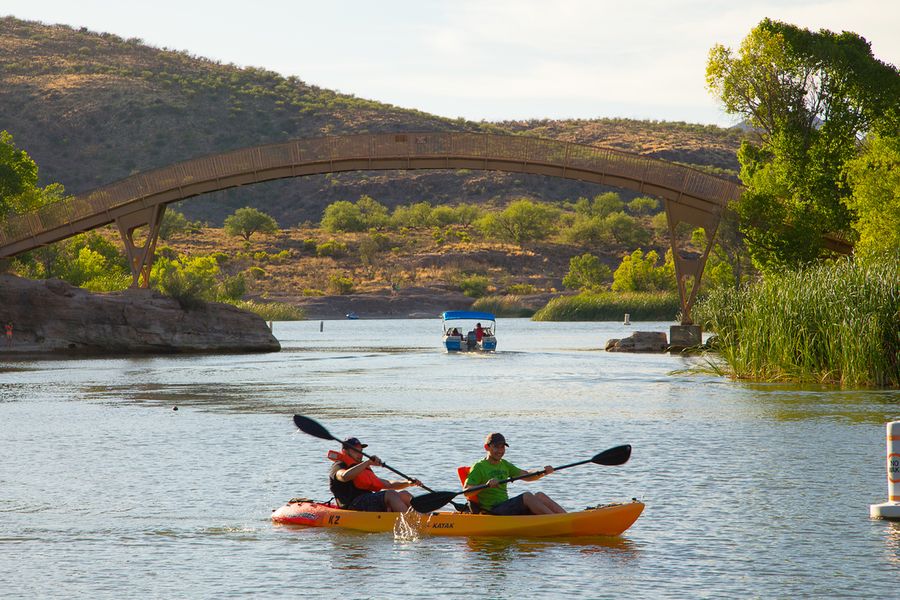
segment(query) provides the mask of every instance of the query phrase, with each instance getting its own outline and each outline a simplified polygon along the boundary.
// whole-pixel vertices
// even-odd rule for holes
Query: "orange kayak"
[[[436,512],[428,514],[420,514],[413,511],[404,515],[404,521],[412,524],[414,528],[430,535],[451,536],[506,536],[539,537],[614,536],[624,533],[638,518],[644,509],[644,503],[633,501],[629,503],[604,505],[577,512],[547,515],[501,516],[455,512]],[[393,531],[400,514],[387,512],[366,512],[341,509],[331,503],[320,503],[305,499],[296,499],[273,511],[271,518],[275,523],[316,527],[336,527],[368,532],[382,532]]]

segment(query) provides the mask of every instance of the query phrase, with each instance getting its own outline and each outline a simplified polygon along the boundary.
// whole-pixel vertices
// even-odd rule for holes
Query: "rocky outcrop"
[[[611,352],[666,352],[668,348],[668,341],[665,332],[649,332],[637,331],[627,338],[619,339],[612,339],[608,340],[605,350]]]
[[[195,308],[184,308],[175,300],[146,289],[130,289],[123,292],[94,294],[59,280],[30,280],[8,275],[0,276],[0,353],[54,353],[87,354],[265,352],[280,350],[280,345],[261,317],[226,304],[207,303]],[[11,321],[13,328],[12,342],[8,344],[3,327]]]

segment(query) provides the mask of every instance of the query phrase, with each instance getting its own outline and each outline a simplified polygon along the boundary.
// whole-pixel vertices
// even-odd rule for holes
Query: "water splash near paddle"
[[[428,515],[419,513],[411,508],[405,512],[399,514],[395,522],[393,532],[395,541],[417,541],[427,532],[428,524],[427,525]]]

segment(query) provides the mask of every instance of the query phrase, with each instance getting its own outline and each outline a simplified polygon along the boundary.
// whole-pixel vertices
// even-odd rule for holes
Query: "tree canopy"
[[[59,184],[51,184],[44,188],[38,187],[38,168],[27,152],[16,147],[12,135],[3,129],[0,133],[0,218],[4,218],[10,214],[28,212],[47,204],[61,200],[64,196],[64,188]]]
[[[224,224],[225,231],[230,235],[243,237],[245,240],[249,240],[252,235],[257,232],[266,233],[275,233],[279,230],[276,221],[270,216],[257,209],[250,207],[245,207],[236,210],[234,213],[225,219]]]
[[[900,75],[895,67],[875,59],[868,41],[850,31],[837,34],[827,30],[815,32],[766,18],[743,41],[737,54],[719,44],[711,49],[706,71],[708,87],[722,102],[729,113],[741,115],[759,134],[759,143],[744,142],[739,153],[742,181],[749,187],[737,208],[750,253],[758,267],[767,270],[809,262],[825,254],[821,238],[828,233],[852,233],[853,215],[846,202],[851,190],[845,184],[844,164],[857,155],[859,140],[868,133],[896,132],[900,124]]]

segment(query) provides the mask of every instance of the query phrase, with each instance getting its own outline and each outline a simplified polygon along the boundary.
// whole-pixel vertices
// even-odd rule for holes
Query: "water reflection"
[[[466,539],[466,550],[480,557],[484,557],[493,562],[503,562],[527,556],[537,556],[545,552],[551,552],[562,549],[577,549],[580,554],[585,555],[599,554],[611,556],[626,562],[638,558],[639,552],[637,545],[627,538],[604,536],[566,537],[547,538],[482,538],[474,537]]]
[[[884,538],[886,548],[887,560],[897,566],[900,566],[900,522],[887,522],[885,527]]]

